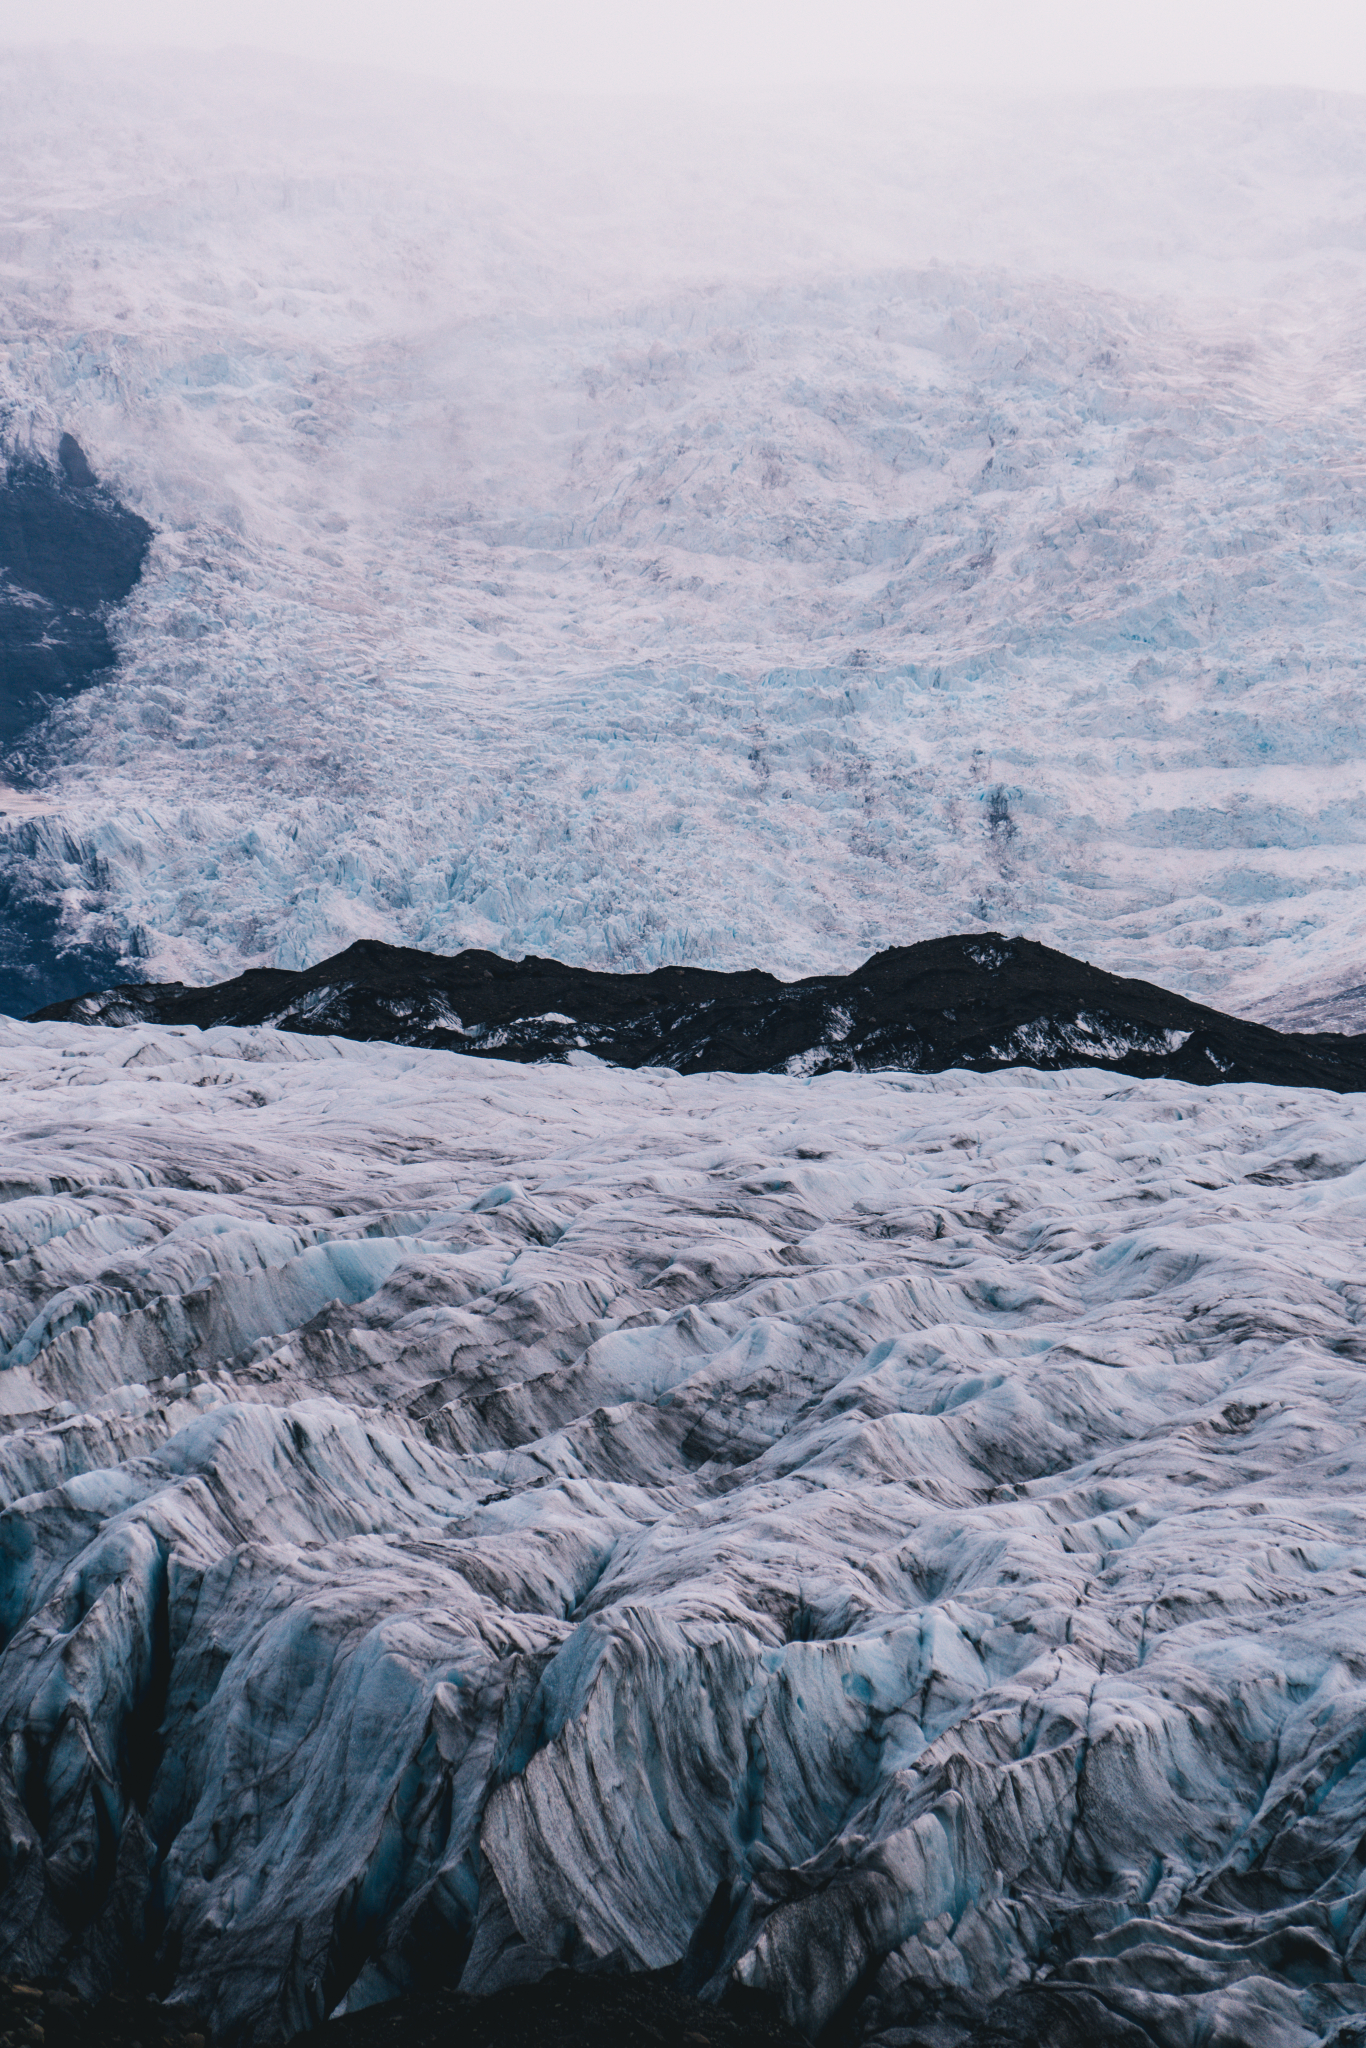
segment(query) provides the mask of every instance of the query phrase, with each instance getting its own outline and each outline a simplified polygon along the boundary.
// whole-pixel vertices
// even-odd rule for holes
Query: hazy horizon
[[[623,0],[601,0],[565,11],[544,0],[518,0],[497,10],[437,7],[434,0],[404,0],[380,14],[354,0],[324,8],[320,0],[241,0],[228,17],[202,0],[128,0],[115,10],[88,0],[20,0],[9,11],[1,47],[63,47],[75,42],[101,49],[250,50],[438,78],[478,88],[635,96],[679,92],[763,97],[863,85],[914,91],[956,90],[992,97],[1155,88],[1295,86],[1366,92],[1366,15],[1338,0],[1311,0],[1299,6],[1153,0],[1138,20],[1117,21],[1076,0],[1053,0],[1025,11],[1002,0],[968,0],[949,17],[926,1],[853,0],[837,12],[805,0],[780,6],[777,0],[699,0],[683,14],[647,14]]]

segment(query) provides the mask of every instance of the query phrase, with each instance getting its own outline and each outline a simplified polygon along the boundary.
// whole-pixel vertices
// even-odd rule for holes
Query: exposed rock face
[[[943,2043],[989,2039],[1347,2043],[1366,2014],[1366,1643],[1361,1258],[1366,1109],[1351,1097],[1086,1074],[715,1076],[507,1066],[435,1052],[254,1031],[0,1025],[4,1143],[0,1743],[0,1940],[15,1970],[65,1973],[88,1995],[142,1967],[232,2041],[266,2044],[410,1984],[488,1991],[569,1965],[682,1970],[691,1990],[767,1989],[800,2030]]]
[[[128,598],[138,581],[153,534],[149,524],[101,489],[82,449],[69,433],[60,439],[56,469],[32,459],[11,457],[0,475],[0,754],[5,754],[51,702],[83,688],[115,663],[105,608]]]
[[[123,602],[137,585],[152,537],[152,527],[102,488],[75,437],[61,435],[55,464],[0,454],[0,838],[0,1010],[11,1013],[76,994],[91,979],[117,971],[118,945],[108,946],[92,927],[74,944],[62,924],[78,894],[69,864],[62,882],[56,878],[64,860],[79,865],[82,855],[68,833],[14,818],[5,785],[32,753],[30,736],[52,706],[79,693],[112,669],[117,655],[110,636],[110,608]]]
[[[125,985],[44,1008],[38,1019],[107,1024],[142,1022],[198,1026],[271,1024],[292,1031],[465,1050],[520,1061],[571,1058],[586,1051],[621,1065],[808,1075],[835,1070],[989,1070],[1025,1063],[1044,1070],[1087,1065],[1139,1076],[1165,1075],[1198,1082],[1255,1080],[1343,1089],[1366,1088],[1366,1039],[1329,1033],[1289,1035],[1221,1013],[1149,984],[1115,976],[1030,941],[991,934],[944,938],[881,953],[847,976],[821,976],[785,983],[763,972],[718,973],[678,967],[631,975],[596,972],[533,957],[514,962],[480,950],[446,957],[365,940],[307,971],[255,970],[217,986]]]

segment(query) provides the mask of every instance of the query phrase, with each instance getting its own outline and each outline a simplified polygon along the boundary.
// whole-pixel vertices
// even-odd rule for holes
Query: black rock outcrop
[[[23,783],[35,769],[33,744],[51,707],[77,694],[111,669],[117,656],[109,631],[109,610],[129,597],[142,572],[153,528],[102,488],[79,442],[65,432],[51,466],[25,454],[0,459],[0,775]],[[100,946],[62,946],[63,903],[60,883],[32,822],[16,825],[9,819],[0,868],[0,1014],[17,1014],[40,1002],[69,998],[95,976],[116,971],[116,953]]]
[[[115,654],[108,632],[107,607],[125,601],[138,581],[152,536],[152,527],[101,488],[82,449],[71,435],[64,434],[53,468],[30,457],[12,457],[0,472],[0,755],[7,753],[53,702],[76,693],[113,665]]]
[[[942,938],[879,953],[851,973],[783,982],[761,971],[725,973],[673,966],[642,974],[601,973],[531,956],[515,962],[478,950],[445,957],[366,940],[302,973],[262,968],[206,989],[173,984],[124,985],[38,1010],[36,1018],[109,1025],[141,1021],[194,1026],[271,1024],[291,1031],[446,1048],[524,1062],[589,1054],[626,1067],[667,1066],[681,1071],[790,1072],[1092,1067],[1138,1076],[1164,1076],[1196,1082],[1255,1081],[1347,1091],[1366,1088],[1366,1036],[1289,1034],[1229,1016],[1145,982],[1115,976],[1029,940],[992,934]]]

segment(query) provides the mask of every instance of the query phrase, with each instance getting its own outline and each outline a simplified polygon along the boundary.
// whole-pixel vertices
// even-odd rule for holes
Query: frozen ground
[[[543,952],[586,964],[848,969],[878,945],[997,925],[1248,1014],[1351,1025],[1366,1015],[1360,983],[1366,808],[1360,711],[1364,102],[1316,94],[1144,96],[1059,105],[555,106],[208,59],[139,63],[73,53],[0,62],[0,396],[10,443],[50,455],[63,428],[160,538],[121,630],[121,673],[67,710],[26,764],[45,814],[0,819],[6,886],[46,902],[66,939],[140,960],[146,973],[207,981],[255,963],[309,964],[359,937]]]
[[[501,1065],[445,1054],[248,1031],[96,1030],[0,1024],[5,1342],[0,1690],[0,1938],[14,1968],[70,1972],[89,1989],[145,1943],[172,1987],[257,2043],[443,1971],[485,1990],[564,1961],[659,1967],[686,1957],[691,1983],[768,1985],[809,2033],[851,2001],[859,2036],[950,2048],[1011,1987],[1044,1982],[1096,2042],[1349,2044],[1366,2031],[1366,1437],[1362,1425],[1366,1108],[1359,1098],[1082,1075],[744,1077]]]

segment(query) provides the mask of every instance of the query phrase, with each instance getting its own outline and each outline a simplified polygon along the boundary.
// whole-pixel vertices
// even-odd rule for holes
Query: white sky
[[[1293,84],[1366,92],[1366,4],[1361,0],[672,0],[356,0],[0,0],[0,43],[66,43],[258,48],[406,70],[482,85],[575,91],[776,93],[834,83],[970,88],[999,93],[1151,86]]]

